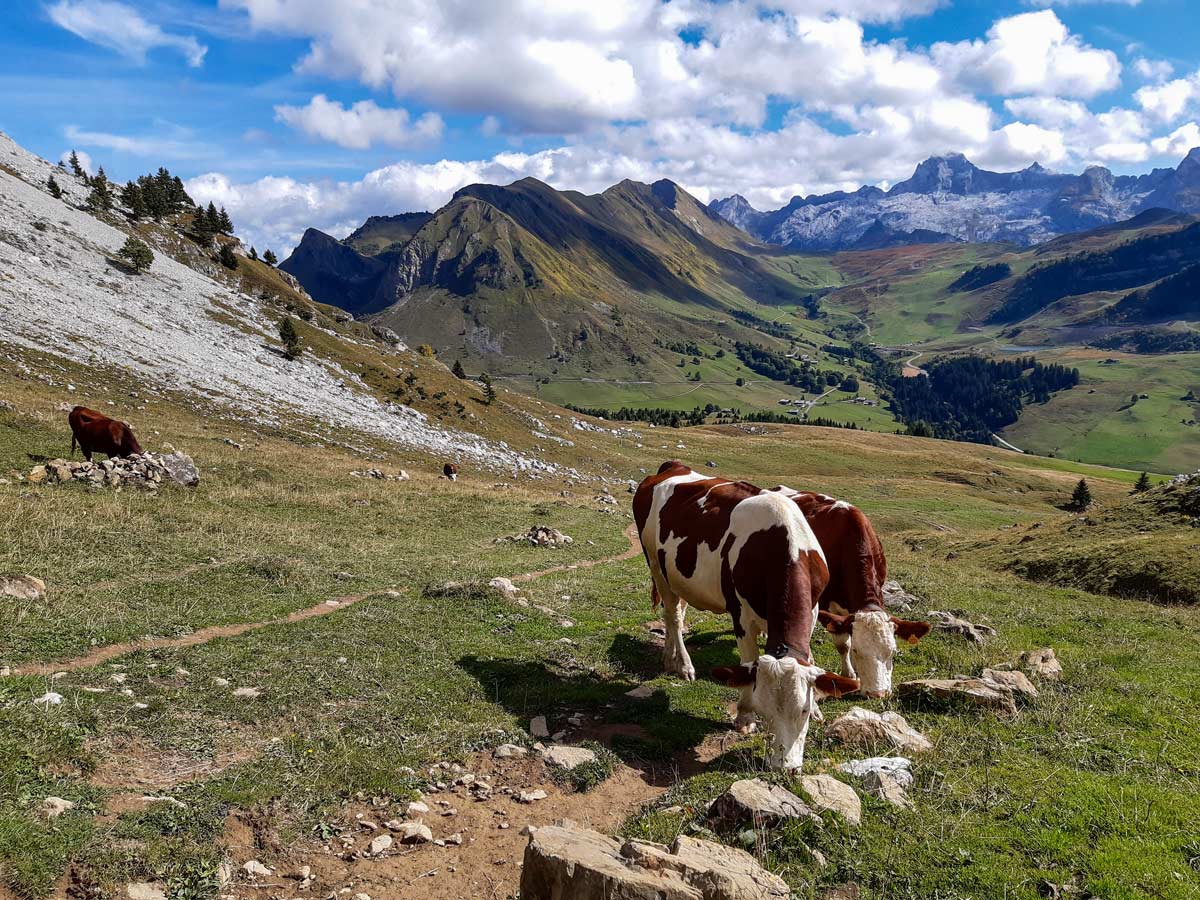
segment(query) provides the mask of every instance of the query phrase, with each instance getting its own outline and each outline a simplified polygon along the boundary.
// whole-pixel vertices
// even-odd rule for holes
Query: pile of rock
[[[495,543],[527,543],[534,546],[558,548],[568,546],[574,543],[573,538],[550,526],[540,524],[532,527],[524,533],[497,538]]]
[[[386,473],[379,469],[374,468],[366,470],[354,471],[350,473],[352,477],[367,478],[376,480],[393,481],[404,481],[409,480],[410,476],[406,471],[400,470],[397,474],[391,475]]]
[[[61,484],[75,481],[98,487],[112,487],[118,489],[129,486],[155,490],[163,484],[170,482],[189,487],[198,485],[200,478],[198,469],[192,459],[184,453],[177,451],[166,455],[147,452],[139,455],[87,462],[58,459],[34,467],[24,479],[30,484]]]

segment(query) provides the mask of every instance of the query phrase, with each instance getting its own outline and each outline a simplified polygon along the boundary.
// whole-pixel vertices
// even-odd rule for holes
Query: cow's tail
[[[70,452],[72,456],[75,454],[76,448],[76,443],[77,439],[73,430],[72,435],[71,448]]]

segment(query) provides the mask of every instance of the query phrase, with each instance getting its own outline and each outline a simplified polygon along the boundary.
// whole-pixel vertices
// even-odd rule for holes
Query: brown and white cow
[[[138,455],[143,452],[141,447],[129,426],[125,423],[110,418],[99,412],[77,405],[69,412],[68,419],[72,432],[71,452],[73,455],[77,442],[86,459],[91,461],[93,453],[105,453],[111,458]]]
[[[829,581],[820,598],[819,620],[831,634],[842,658],[842,675],[860,680],[862,692],[869,697],[885,697],[891,693],[897,635],[914,645],[931,630],[930,623],[898,619],[886,611],[883,595],[887,566],[882,546],[867,516],[853,505],[821,493],[803,492],[780,486],[772,490],[790,498],[803,513],[824,552],[829,571]]]
[[[686,605],[731,616],[742,665],[715,669],[712,675],[741,690],[736,725],[750,731],[757,711],[774,734],[771,763],[793,771],[802,767],[806,734],[819,699],[857,690],[858,682],[827,673],[813,664],[810,649],[818,599],[830,576],[821,548],[797,506],[782,494],[764,491],[748,483],[698,473],[677,461],[668,461],[638,486],[633,504],[636,523],[653,582],[656,599],[662,600],[666,629],[664,668],[691,681],[696,673],[683,641],[683,622]],[[758,637],[766,634],[766,655],[760,655]]]
[[[458,464],[448,462],[444,464],[443,471],[443,476],[449,480],[456,481],[460,469]]]

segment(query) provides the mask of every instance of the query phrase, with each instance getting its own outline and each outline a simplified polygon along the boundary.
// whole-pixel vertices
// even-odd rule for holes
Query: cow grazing
[[[851,504],[820,493],[802,492],[781,486],[773,489],[792,500],[803,513],[824,552],[829,571],[829,581],[820,598],[819,620],[831,634],[842,658],[842,675],[860,680],[862,692],[869,697],[884,697],[890,695],[897,636],[915,644],[930,631],[930,623],[902,620],[890,615],[885,608],[882,587],[886,579],[886,560],[882,546],[867,516]]]
[[[91,461],[93,453],[107,454],[110,458],[140,455],[143,451],[141,447],[128,424],[110,418],[99,412],[80,406],[75,406],[69,414],[68,418],[72,433],[71,453],[73,456],[77,443],[87,461]]]
[[[459,465],[452,463],[445,463],[443,469],[443,475],[449,480],[456,481],[459,471]]]
[[[735,725],[751,731],[756,711],[763,716],[775,737],[771,752],[771,764],[790,770],[801,769],[807,730],[819,699],[857,690],[858,682],[827,673],[813,664],[810,647],[817,601],[830,576],[823,554],[801,511],[787,498],[749,484],[697,473],[678,461],[669,461],[639,485],[633,503],[636,524],[652,578],[656,602],[661,601],[666,625],[664,667],[690,681],[696,674],[683,641],[683,622],[686,605],[731,616],[742,665],[715,669],[713,676],[742,690]],[[766,634],[766,655],[760,655],[758,637]]]

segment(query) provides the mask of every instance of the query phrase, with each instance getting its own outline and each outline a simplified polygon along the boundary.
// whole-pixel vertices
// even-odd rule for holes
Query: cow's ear
[[[927,635],[931,629],[931,624],[927,622],[904,620],[890,617],[897,635],[912,645],[916,645],[920,639]]]
[[[751,666],[726,666],[716,667],[711,670],[711,674],[714,679],[731,687],[740,687],[754,683],[756,674]]]
[[[825,610],[820,610],[818,614],[818,618],[821,624],[832,634],[850,634],[853,623],[853,616],[849,615],[838,615]]]
[[[845,694],[853,693],[859,690],[860,684],[858,680],[845,677],[831,673],[823,673],[814,681],[814,686],[818,694],[818,699],[829,697],[838,698]]]

